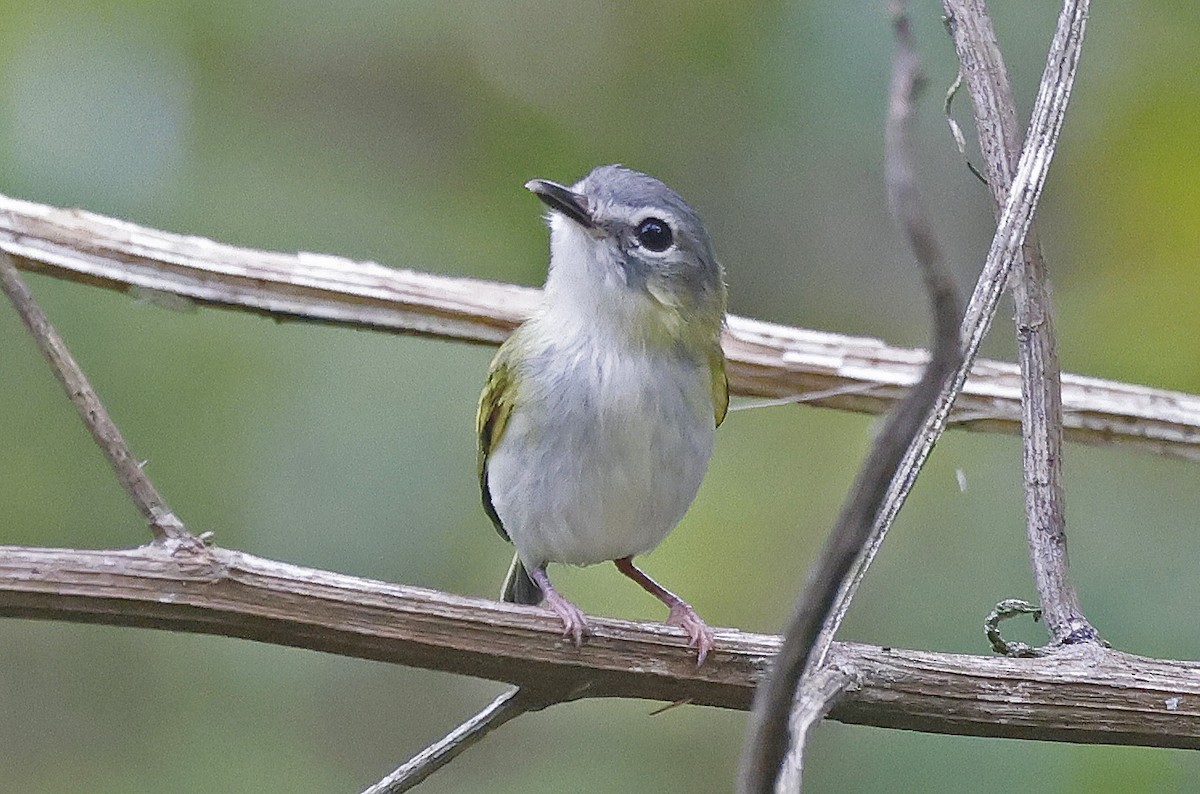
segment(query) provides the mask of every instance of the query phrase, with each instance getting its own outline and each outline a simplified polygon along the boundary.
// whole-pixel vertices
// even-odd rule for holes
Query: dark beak
[[[592,218],[588,200],[586,196],[574,192],[560,184],[545,179],[533,179],[526,183],[525,187],[536,195],[544,203],[553,210],[561,213],[586,229],[596,228]]]

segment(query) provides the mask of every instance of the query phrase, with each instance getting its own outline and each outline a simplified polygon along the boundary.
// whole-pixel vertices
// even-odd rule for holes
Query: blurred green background
[[[727,270],[735,313],[920,346],[928,323],[915,269],[884,208],[880,160],[890,37],[883,3],[391,2],[67,2],[0,2],[0,192],[248,246],[333,253],[403,267],[538,285],[545,273],[546,235],[538,202],[520,188],[533,175],[571,182],[599,163],[621,161],[660,176],[703,212]],[[490,349],[275,322],[223,311],[172,312],[111,293],[36,277],[30,281],[162,491],[194,530],[215,530],[219,544],[296,563],[473,595],[494,595],[510,555],[477,506],[472,415]],[[486,703],[501,687],[486,682],[221,638],[6,619],[0,623],[0,790],[16,792],[356,792]],[[1097,4],[1075,96],[1039,220],[1055,284],[1064,366],[1073,371],[1200,392],[1198,121],[1200,117],[1200,6],[1186,0]],[[715,624],[776,632],[854,473],[872,427],[868,418],[796,406],[731,413],[695,508],[646,566]],[[952,433],[941,443],[851,613],[843,637],[887,645],[986,653],[980,621],[999,598],[1033,596],[1023,537],[1019,444],[1014,438]],[[1200,507],[1195,465],[1106,449],[1070,448],[1067,468],[1073,567],[1088,615],[1117,648],[1192,659],[1200,649],[1193,608],[1200,598],[1194,523]],[[568,704],[513,722],[425,784],[424,792],[726,791],[745,724],[744,714],[688,707],[649,717],[655,703],[615,701]],[[817,732],[808,767],[810,791],[983,791],[1003,779],[1036,791],[1179,791],[1200,788],[1200,758],[1186,752],[933,736],[828,723]],[[90,547],[133,546],[149,537],[12,312],[0,307],[0,543]],[[989,242],[991,214],[985,190],[967,173],[939,115],[940,95],[956,69],[935,1],[912,6],[930,86],[917,128],[925,192],[950,260],[969,286]],[[1023,110],[1031,103],[1057,7],[1021,0],[994,9]],[[661,609],[607,566],[555,573],[563,588],[589,612],[661,620]],[[1012,358],[1007,305],[985,352]],[[1036,643],[1041,628],[1011,630]]]

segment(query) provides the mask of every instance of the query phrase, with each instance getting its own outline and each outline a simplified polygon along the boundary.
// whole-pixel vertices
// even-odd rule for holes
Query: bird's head
[[[546,288],[548,306],[557,313],[574,314],[585,322],[614,321],[633,337],[677,343],[711,342],[719,333],[724,316],[727,289],[702,219],[676,192],[652,176],[618,165],[600,166],[570,188],[545,179],[533,179],[525,185],[550,208],[551,262]]]

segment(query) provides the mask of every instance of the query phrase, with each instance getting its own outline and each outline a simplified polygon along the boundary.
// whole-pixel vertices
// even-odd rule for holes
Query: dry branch
[[[284,318],[495,344],[535,307],[539,291],[499,283],[434,275],[323,255],[265,252],[152,229],[79,210],[67,210],[0,196],[0,248],[12,254],[22,269],[135,294],[167,293],[200,303]],[[733,316],[725,341],[732,387],[737,394],[803,400],[824,407],[872,413],[886,412],[916,382],[928,357],[924,351],[891,347],[878,340],[804,330]],[[1099,445],[1114,445],[1174,457],[1200,461],[1200,397],[1070,374],[1063,376],[1064,423],[1068,439]],[[1020,374],[1014,364],[977,360],[948,420],[952,426],[984,431],[1020,432]]]
[[[561,688],[570,698],[625,697],[746,709],[769,660],[779,647],[779,637],[718,629],[716,649],[699,669],[681,631],[658,624],[593,618],[594,635],[578,650],[563,640],[557,619],[548,611],[308,569],[220,549],[173,554],[153,544],[132,550],[96,551],[0,546],[0,616],[153,628],[237,637],[532,686]],[[956,734],[1200,749],[1200,663],[1149,659],[1090,646],[1071,646],[1035,660],[912,651],[836,642],[827,662],[856,681],[829,716],[842,722]]]
[[[549,705],[530,689],[517,687],[501,694],[478,713],[460,725],[440,740],[434,743],[376,783],[363,790],[362,794],[397,794],[411,790],[491,732],[520,715]]]
[[[201,543],[187,529],[143,471],[141,466],[131,453],[127,443],[59,334],[35,301],[8,254],[0,250],[0,290],[7,295],[88,429],[110,465],[123,489],[145,519],[157,541],[193,545]]]
[[[765,794],[778,790],[799,791],[807,731],[792,732],[792,723],[811,724],[812,719],[801,715],[823,715],[841,691],[816,673],[829,646],[820,641],[823,634],[831,642],[845,608],[853,594],[856,562],[873,546],[877,547],[890,521],[880,519],[895,480],[916,476],[917,469],[907,472],[901,467],[911,450],[923,443],[922,432],[945,387],[963,361],[959,330],[963,310],[952,278],[945,264],[919,190],[910,137],[913,103],[923,80],[906,10],[901,0],[893,0],[891,7],[896,43],[885,130],[885,181],[891,210],[914,254],[927,291],[933,317],[932,358],[917,384],[887,417],[857,475],[834,526],[804,582],[769,678],[760,686],[744,744],[737,790]],[[939,426],[927,440],[930,447],[943,428]],[[961,383],[944,398],[951,404]],[[777,785],[784,778],[790,785]]]
[[[1015,301],[1019,367],[1022,373],[1022,405],[1023,465],[1029,549],[1043,615],[1054,642],[1092,640],[1098,635],[1083,615],[1078,596],[1069,578],[1065,511],[1061,379],[1048,279],[1040,246],[1032,229],[1024,244],[1011,282]],[[1016,172],[1022,146],[1012,91],[986,6],[981,0],[944,0],[948,24],[972,101],[987,180],[992,192],[998,222]],[[1062,72],[1056,79],[1068,96],[1081,49],[1077,43],[1069,47],[1070,35],[1082,40],[1088,2],[1070,4],[1063,10],[1078,22],[1060,25],[1048,59],[1047,73]]]
[[[817,645],[814,660],[819,664],[824,648],[829,647],[855,593],[934,444],[954,411],[962,409],[969,370],[974,376],[976,357],[982,340],[988,334],[1012,267],[1022,252],[1045,181],[1063,119],[1081,43],[1083,25],[1078,0],[1065,0],[1041,82],[1026,144],[1023,149],[985,261],[968,303],[962,325],[964,362],[944,390],[919,437],[911,445],[877,521],[875,535],[858,564],[856,572],[843,589]],[[1067,402],[1064,376],[1064,408]],[[1069,413],[1064,418],[1065,425],[1071,418]]]

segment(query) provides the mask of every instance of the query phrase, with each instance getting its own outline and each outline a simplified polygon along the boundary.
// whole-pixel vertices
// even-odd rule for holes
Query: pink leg
[[[669,615],[666,623],[683,629],[689,638],[689,645],[697,650],[697,666],[701,665],[714,645],[713,632],[689,604],[659,584],[633,564],[631,556],[613,561],[619,571],[634,581],[669,607]]]
[[[564,628],[564,635],[572,638],[576,648],[581,647],[583,635],[587,629],[585,614],[576,606],[556,591],[549,581],[544,565],[528,570],[529,576],[543,592],[546,604],[562,621]]]

